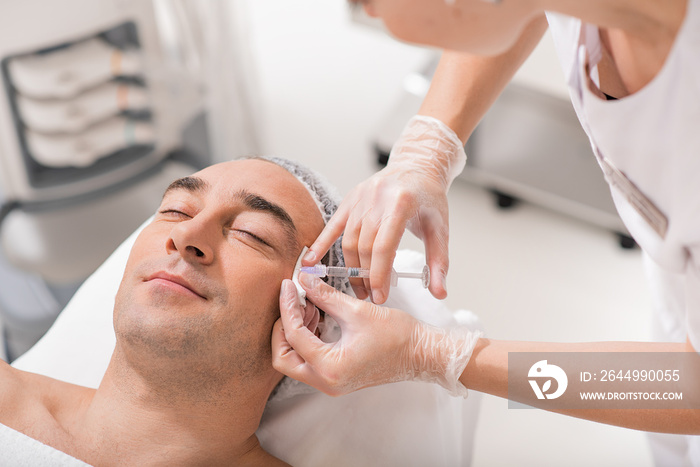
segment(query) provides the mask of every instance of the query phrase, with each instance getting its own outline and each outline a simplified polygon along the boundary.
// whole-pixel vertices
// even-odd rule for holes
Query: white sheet
[[[88,466],[88,464],[42,443],[0,423],[0,445],[2,448],[0,456],[0,466],[15,467],[83,467]]]
[[[269,403],[258,430],[261,443],[268,452],[296,466],[390,465],[415,466],[435,465],[446,466],[469,465],[479,404],[479,394],[472,392],[467,400],[451,397],[439,386],[422,383],[405,382],[362,390],[346,396],[333,398],[317,392],[297,396]],[[112,320],[114,300],[125,266],[128,255],[139,229],[123,243],[103,265],[86,281],[46,335],[29,351],[12,364],[17,368],[46,375],[61,380],[94,388],[98,386],[107,367],[115,342]],[[403,309],[432,324],[445,325],[455,322],[456,316],[478,328],[478,321],[474,315],[464,311],[454,314],[414,281],[400,279],[398,287],[392,289],[387,305]],[[422,254],[400,250],[395,264],[398,270],[419,270],[424,261]]]

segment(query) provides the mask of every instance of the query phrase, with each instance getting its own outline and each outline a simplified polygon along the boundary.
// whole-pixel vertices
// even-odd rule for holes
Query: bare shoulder
[[[17,410],[17,406],[21,404],[26,395],[22,390],[22,383],[20,373],[4,361],[0,360],[0,423],[5,423],[5,421],[12,418],[12,413]]]
[[[249,453],[243,458],[238,460],[236,465],[254,467],[263,466],[268,467],[272,466],[277,467],[292,467],[288,464],[260,448]]]
[[[268,458],[265,459],[265,464],[263,464],[267,466],[284,467],[292,467],[287,463],[278,458],[268,454]]]
[[[4,361],[0,361],[0,422],[20,431],[24,431],[23,427],[30,426],[49,419],[55,419],[61,407],[78,407],[90,394],[93,390],[63,382],[44,376],[15,369]]]

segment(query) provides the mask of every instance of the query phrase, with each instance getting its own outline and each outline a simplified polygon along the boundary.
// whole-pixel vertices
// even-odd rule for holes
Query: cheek
[[[246,347],[245,351],[255,356],[255,360],[260,360],[265,368],[270,367],[271,355],[270,341],[273,326],[279,315],[279,294],[280,286],[277,280],[256,279],[250,282],[245,281],[245,287],[230,289],[229,303],[224,312],[229,316],[225,319],[226,339],[236,336],[236,341]]]
[[[156,245],[153,243],[153,239],[149,234],[149,227],[146,227],[139,235],[133,245],[128,257],[123,276],[120,288],[123,287],[125,282],[133,277],[135,272],[138,271],[139,266],[143,264],[147,259],[157,251]]]
[[[145,258],[161,252],[161,249],[164,249],[166,240],[170,232],[162,228],[158,229],[155,224],[148,224],[137,237],[130,252],[127,263],[127,270],[140,262]]]
[[[279,293],[282,280],[286,278],[292,278],[293,266],[281,268],[273,267],[255,268],[254,272],[240,272],[227,274],[227,286],[230,304],[234,309],[241,310],[247,315],[256,316],[255,321],[274,322],[279,312]]]

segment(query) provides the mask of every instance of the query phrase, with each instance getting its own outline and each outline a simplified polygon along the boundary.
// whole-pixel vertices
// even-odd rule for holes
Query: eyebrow
[[[282,207],[268,200],[262,196],[251,192],[245,189],[242,189],[234,193],[233,198],[242,201],[245,206],[250,210],[264,212],[270,214],[281,223],[284,230],[287,242],[287,247],[293,251],[297,250],[298,244],[297,235],[297,229],[289,213]],[[174,181],[168,187],[165,191],[163,197],[165,197],[169,192],[177,190],[183,190],[193,193],[197,193],[206,192],[210,187],[208,182],[198,177],[192,176],[187,176]]]
[[[171,183],[166,189],[163,195],[163,199],[170,192],[176,190],[181,189],[192,193],[203,192],[209,188],[209,184],[204,180],[198,177],[188,176],[176,180]]]
[[[270,201],[259,195],[255,194],[243,189],[235,193],[234,197],[242,201],[249,209],[269,213],[280,221],[289,229],[290,233],[296,233],[297,231],[296,227],[290,215],[280,206]]]

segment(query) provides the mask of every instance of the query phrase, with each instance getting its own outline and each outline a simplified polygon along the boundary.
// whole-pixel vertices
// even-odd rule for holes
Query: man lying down
[[[315,182],[302,183],[293,173],[302,174],[304,169],[286,161],[247,159],[215,165],[171,184],[152,223],[145,227],[133,246],[112,312],[117,343],[100,387],[95,390],[20,371],[0,361],[0,444],[5,462],[44,465],[82,465],[82,461],[95,465],[287,465],[263,451],[255,434],[269,396],[283,376],[272,368],[270,341],[272,327],[279,315],[280,283],[291,276],[303,246],[312,244],[336,206]],[[330,255],[339,258],[338,247]]]

